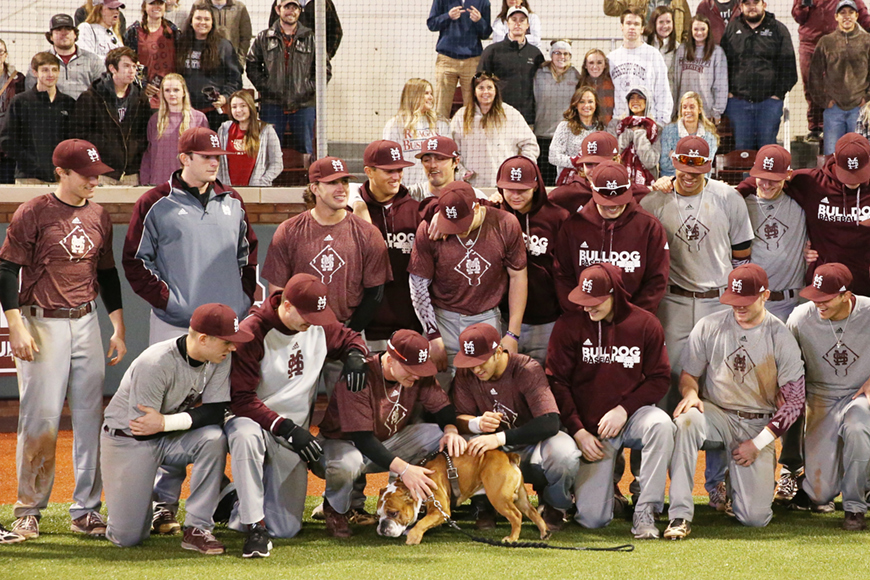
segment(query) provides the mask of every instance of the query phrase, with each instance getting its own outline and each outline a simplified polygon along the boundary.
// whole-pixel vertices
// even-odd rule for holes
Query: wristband
[[[504,431],[502,431],[495,434],[500,445],[500,446],[504,446],[506,443],[506,436]]]
[[[520,337],[520,336],[514,333],[509,330],[508,330],[505,332],[506,336],[510,336],[512,338],[517,341],[519,341]]]
[[[755,446],[759,451],[774,441],[776,437],[768,428],[764,428],[752,441]]]
[[[399,473],[398,476],[401,480],[402,479],[406,472],[407,472],[411,465],[410,463],[407,463],[405,468],[400,475]]]
[[[163,432],[188,430],[192,425],[192,417],[186,412],[164,415],[164,425]]]
[[[480,427],[480,422],[483,417],[476,417],[468,421],[468,427],[471,432],[475,434],[479,434],[483,432]]]

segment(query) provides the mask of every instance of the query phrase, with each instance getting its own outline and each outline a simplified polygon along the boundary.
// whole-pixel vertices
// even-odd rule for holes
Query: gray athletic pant
[[[29,306],[21,308],[25,327],[33,337],[39,349],[31,363],[16,358],[20,399],[16,455],[18,491],[14,512],[16,518],[31,515],[38,516],[48,504],[55,476],[56,447],[59,424],[65,397],[69,403],[74,437],[73,446],[73,464],[75,484],[70,512],[72,518],[76,519],[92,511],[100,511],[102,486],[99,464],[99,449],[105,364],[98,319],[95,311],[77,319],[54,319],[31,315]]]
[[[802,414],[781,437],[782,446],[779,461],[783,466],[784,471],[794,473],[804,466],[803,455],[803,437],[804,417]],[[769,301],[764,305],[769,312],[785,323],[800,300],[798,295],[791,298],[779,301]]]
[[[733,458],[730,452],[742,442],[753,438],[764,429],[769,419],[744,419],[720,408],[708,401],[704,401],[704,413],[692,408],[675,419],[676,433],[673,455],[670,468],[671,481],[669,519],[681,518],[689,521],[693,520],[694,506],[692,494],[698,451],[706,446],[717,448],[724,446],[729,468],[733,510],[738,521],[747,526],[760,527],[766,526],[772,518],[772,504],[775,481],[775,469],[776,461],[774,444],[770,444],[763,448],[751,466],[739,466]]]
[[[107,539],[122,547],[137,545],[149,537],[152,524],[152,509],[151,498],[154,479],[159,466],[168,463],[174,465],[192,465],[190,486],[191,492],[185,506],[186,510],[185,526],[213,530],[213,515],[219,499],[220,485],[225,468],[227,449],[227,440],[221,427],[214,424],[187,431],[167,433],[154,439],[141,441],[103,431],[101,438],[101,462],[103,471],[112,475],[104,483],[108,513]]]
[[[546,504],[564,511],[570,508],[573,502],[573,491],[575,480],[580,464],[581,453],[572,437],[561,431],[555,435],[533,445],[517,445],[504,447],[505,452],[517,454],[521,457],[520,466],[525,483],[532,484],[541,494],[541,498]]]
[[[521,326],[521,335],[518,344],[518,352],[529,356],[535,360],[544,368],[546,368],[546,358],[549,341],[555,322],[540,324],[535,325],[523,323]],[[502,328],[507,329],[508,325],[504,319]]]
[[[249,418],[236,416],[229,420],[225,427],[228,439],[234,483],[240,499],[230,518],[229,528],[246,533],[247,525],[264,520],[271,537],[292,538],[300,531],[307,489],[308,467],[298,454],[282,444],[280,440]]]
[[[439,372],[436,377],[445,392],[449,393],[452,386],[452,381],[455,371],[453,360],[460,347],[459,342],[459,336],[464,329],[476,323],[486,323],[492,325],[501,334],[502,330],[501,321],[501,315],[499,309],[495,308],[476,315],[465,315],[445,310],[435,307],[434,310],[438,327],[446,350],[448,362],[448,369],[443,372]]]
[[[621,432],[614,438],[602,440],[604,458],[594,462],[581,460],[575,484],[574,492],[577,509],[575,520],[585,528],[600,528],[609,524],[613,516],[613,478],[615,457],[623,447],[643,450],[639,479],[641,490],[635,510],[652,512],[663,507],[668,465],[673,451],[675,427],[669,416],[656,406],[649,405],[640,408],[629,417]]]
[[[324,496],[332,508],[339,513],[346,513],[351,507],[355,481],[362,475],[370,473],[380,473],[388,470],[390,466],[379,466],[363,455],[350,441],[339,439],[326,439],[319,435],[318,439],[324,450],[320,462],[325,474],[326,482]],[[382,443],[389,451],[413,465],[438,449],[443,432],[438,425],[429,423],[408,425],[396,434]]]
[[[843,498],[843,510],[864,514],[867,510],[865,498],[870,457],[870,403],[865,395],[853,400],[850,395],[834,400],[808,394],[805,439],[805,469],[807,476],[801,485],[815,504],[827,504],[841,491]]]

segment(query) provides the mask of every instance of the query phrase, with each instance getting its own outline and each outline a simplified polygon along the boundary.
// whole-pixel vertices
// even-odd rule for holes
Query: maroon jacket
[[[240,323],[240,327],[254,334],[253,340],[237,344],[237,349],[232,355],[231,380],[231,410],[235,415],[247,417],[255,421],[264,429],[271,432],[283,421],[282,417],[263,403],[256,392],[261,376],[261,362],[266,354],[264,340],[266,335],[273,329],[285,335],[291,335],[296,333],[287,328],[280,319],[277,312],[281,299],[282,290],[277,290],[259,306],[252,308],[250,315]],[[346,355],[349,350],[355,349],[367,355],[368,351],[362,336],[340,323],[334,323],[323,327],[326,337],[327,358],[337,360]],[[284,368],[291,368],[290,360]]]
[[[574,181],[554,189],[550,191],[548,197],[550,202],[566,209],[572,214],[578,212],[592,200],[592,190],[588,180],[584,177],[577,176]],[[648,187],[642,185],[632,184],[633,199],[638,203],[650,191]]]
[[[814,0],[812,8],[803,5],[803,0],[794,0],[792,11],[792,16],[799,25],[799,43],[816,45],[821,37],[834,31],[838,27],[835,18],[835,10],[839,0]],[[870,15],[863,0],[855,0],[858,10],[858,23],[865,31],[870,31]]]
[[[557,236],[563,224],[571,216],[567,210],[552,203],[548,200],[543,178],[539,168],[535,165],[538,186],[533,194],[531,210],[525,215],[513,210],[506,202],[499,205],[501,209],[514,215],[520,223],[527,251],[528,263],[528,299],[522,323],[536,325],[554,322],[561,313],[557,298],[554,277],[554,252]],[[506,316],[508,312],[507,294],[501,304],[502,311]],[[498,188],[499,192],[503,194],[502,188]]]
[[[807,280],[812,280],[814,267],[831,262],[841,262],[849,268],[853,277],[852,292],[870,297],[870,227],[859,225],[858,220],[870,220],[870,182],[862,184],[857,190],[847,190],[834,174],[834,161],[833,156],[819,169],[804,169],[795,171],[786,192],[801,206],[806,215],[807,233],[812,246],[819,254],[819,259],[808,267]]]
[[[667,245],[667,234],[659,221],[640,206],[636,201],[632,200],[621,215],[615,220],[607,220],[601,217],[595,203],[588,203],[563,225],[556,242],[554,274],[559,302],[565,312],[583,310],[568,300],[568,294],[577,286],[580,273],[589,266],[603,262],[614,263],[622,272],[623,283],[632,303],[654,314],[666,291],[669,269],[669,251]]]
[[[366,329],[366,337],[370,340],[387,340],[396,329],[411,329],[422,333],[422,328],[411,303],[408,267],[416,231],[421,219],[419,212],[420,203],[413,199],[405,186],[400,186],[399,192],[385,204],[377,201],[369,191],[369,180],[360,187],[360,194],[367,205],[373,224],[383,235],[387,245],[392,273],[392,281],[384,284],[384,295],[377,313]]]
[[[612,322],[593,322],[585,312],[566,313],[555,324],[548,348],[546,372],[560,411],[562,422],[572,436],[583,429],[596,436],[598,423],[603,415],[618,405],[623,406],[629,417],[641,407],[658,403],[668,390],[670,379],[670,369],[662,326],[654,315],[628,302],[628,296],[622,284],[621,271],[612,264],[603,263],[614,284],[614,304],[615,314]]]
[[[696,14],[706,16],[710,22],[710,35],[713,39],[716,45],[719,45],[727,24],[736,19],[742,14],[741,5],[739,1],[735,4],[730,17],[727,22],[722,19],[720,12],[715,5],[715,0],[702,0],[696,9]]]

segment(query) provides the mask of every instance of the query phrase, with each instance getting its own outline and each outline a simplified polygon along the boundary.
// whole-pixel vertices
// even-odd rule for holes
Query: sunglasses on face
[[[672,154],[673,159],[681,163],[681,164],[695,167],[699,167],[704,165],[713,159],[701,156],[678,154]]]

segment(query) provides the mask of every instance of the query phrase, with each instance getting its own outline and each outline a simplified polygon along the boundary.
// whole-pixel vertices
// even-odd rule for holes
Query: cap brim
[[[402,160],[394,163],[379,165],[370,165],[368,166],[384,170],[391,170],[402,169],[414,166],[415,163]]]
[[[223,340],[230,341],[236,343],[245,343],[253,340],[254,336],[252,333],[244,329],[240,329],[239,331],[231,335],[223,336],[216,336],[214,337]]]
[[[570,302],[583,306],[597,306],[605,302],[610,297],[614,294],[611,293],[601,297],[595,297],[587,294],[581,290],[579,286],[569,293],[568,298]]]
[[[602,163],[608,161],[613,161],[613,157],[602,156],[598,155],[581,155],[578,159],[578,164],[587,164],[596,163],[594,164]]]
[[[88,177],[92,177],[102,175],[115,171],[104,163],[100,161],[96,163],[90,164],[82,170],[73,170],[77,173],[83,176]]]
[[[720,295],[719,299],[720,303],[732,306],[744,307],[752,304],[757,301],[760,295],[746,296],[740,295],[733,292],[729,289],[727,289]]]
[[[317,179],[318,182],[329,183],[341,179],[345,178],[352,179],[356,179],[353,175],[346,172],[339,172],[331,175],[325,178],[321,178]]]
[[[838,180],[843,183],[855,183],[855,179],[860,183],[866,183],[870,177],[870,163],[867,163],[864,167],[856,170],[847,170],[842,168],[838,165],[834,164],[834,173]]]
[[[749,171],[749,175],[758,179],[765,179],[775,181],[780,181],[784,180],[788,178],[788,172],[783,173],[771,172],[773,171],[758,170],[753,168]]]
[[[421,160],[423,156],[428,155],[433,155],[444,158],[456,158],[456,156],[451,155],[436,151],[422,151],[418,153],[413,157]]]
[[[297,310],[302,318],[308,323],[315,326],[324,326],[330,324],[337,323],[338,320],[331,308],[328,306],[323,310],[311,312],[304,311],[297,306]]]
[[[700,174],[704,174],[709,173],[712,169],[712,161],[708,161],[708,162],[701,166],[697,166],[687,165],[680,162],[675,158],[672,158],[672,161],[674,168],[686,173]]]
[[[809,286],[802,289],[799,293],[800,296],[812,302],[825,302],[839,296],[840,292],[832,294],[822,292],[813,286]]]
[[[457,234],[464,233],[468,230],[472,223],[474,218],[474,212],[470,213],[469,215],[457,220],[449,220],[439,209],[439,214],[440,218],[438,224],[438,228],[442,233],[449,234]]]
[[[592,194],[593,201],[599,205],[606,206],[621,206],[629,203],[633,197],[633,193],[630,187],[623,193],[617,196],[610,197],[601,195],[593,189]]]
[[[220,149],[212,149],[214,150],[200,151],[192,151],[188,152],[202,155],[213,155],[211,156],[220,155],[230,155],[235,153],[228,151]]]
[[[428,360],[424,363],[414,365],[410,365],[400,361],[396,361],[399,365],[412,374],[419,377],[428,377],[435,376],[438,371],[436,365],[430,360]]]
[[[493,350],[485,354],[475,356],[471,356],[461,353],[457,353],[454,358],[454,367],[459,368],[472,368],[481,365],[490,359],[495,351],[494,348]]]
[[[515,181],[505,180],[501,180],[496,183],[497,188],[507,189],[511,189],[511,190],[523,188],[524,189],[533,189],[537,187],[537,183],[533,183],[529,184],[525,183],[519,183]]]

